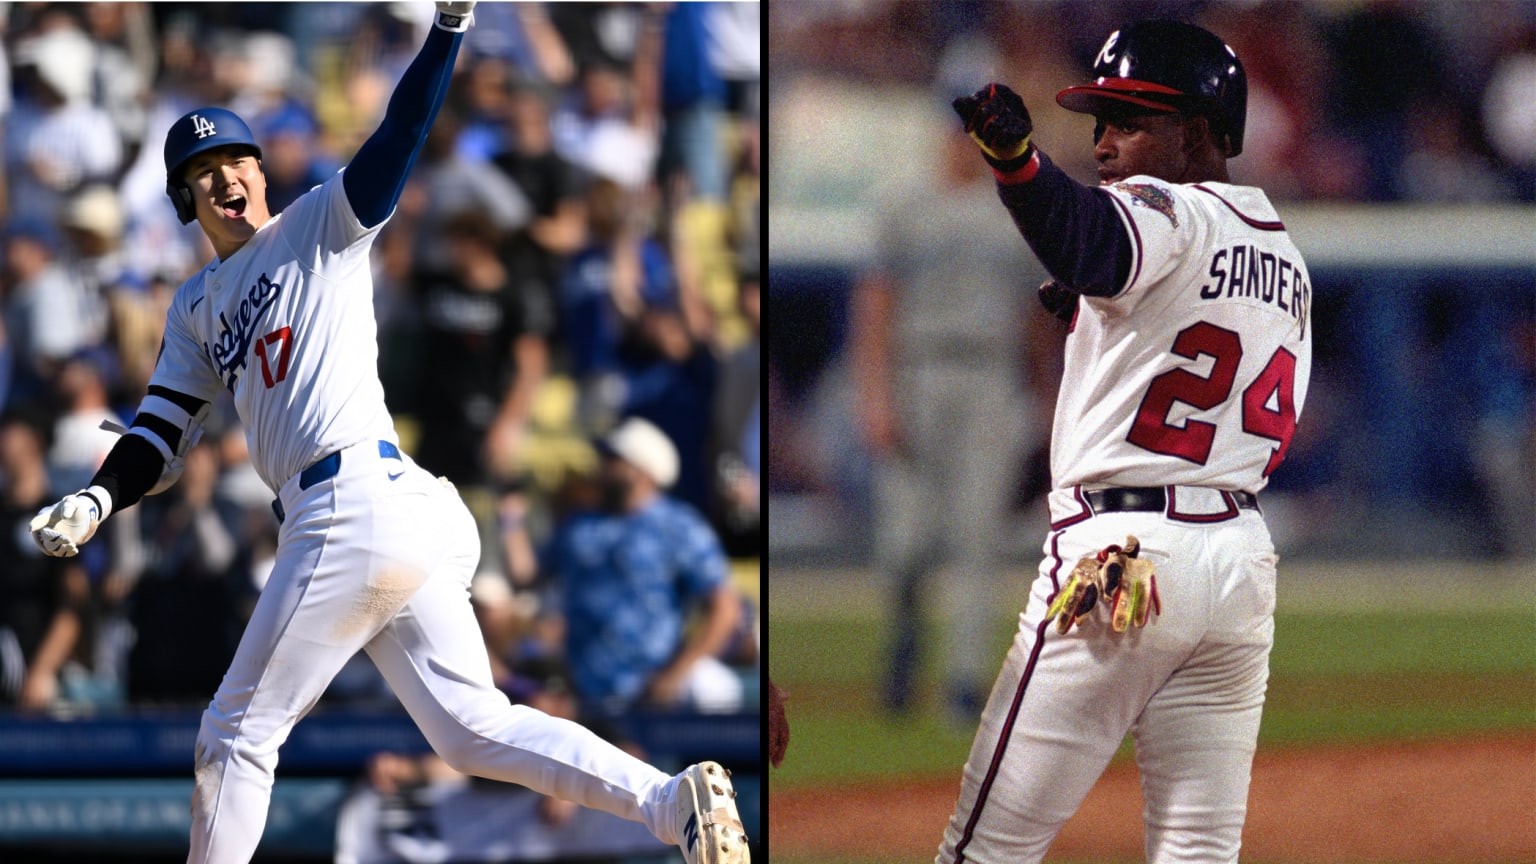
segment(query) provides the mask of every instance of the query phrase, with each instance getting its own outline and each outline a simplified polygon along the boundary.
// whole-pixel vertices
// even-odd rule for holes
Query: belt
[[[341,451],[337,450],[311,464],[299,474],[299,489],[303,491],[337,476],[341,463]],[[389,441],[378,440],[378,451],[381,458],[402,459],[401,455],[396,445]],[[274,499],[271,506],[280,523],[285,520],[285,515],[280,499]]]
[[[1167,510],[1168,499],[1166,487],[1135,488],[1131,487],[1112,487],[1098,490],[1084,490],[1083,495],[1096,513],[1137,511],[1162,512]],[[1257,495],[1243,491],[1227,492],[1222,495],[1231,497],[1238,509],[1258,510]]]

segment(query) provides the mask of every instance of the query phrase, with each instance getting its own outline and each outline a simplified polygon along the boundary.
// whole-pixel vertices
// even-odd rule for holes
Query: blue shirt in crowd
[[[567,265],[560,293],[565,340],[569,348],[573,374],[579,377],[621,370],[624,365],[620,356],[620,346],[624,337],[623,323],[612,301],[611,250],[604,244],[594,243],[573,256]],[[647,308],[676,308],[679,302],[674,274],[666,253],[654,239],[648,237],[641,241],[639,297]]]
[[[574,517],[558,530],[547,550],[547,566],[559,582],[566,619],[566,654],[576,691],[583,700],[593,703],[629,703],[643,696],[647,681],[679,652],[688,610],[726,582],[729,566],[717,537],[696,509],[663,495],[633,514],[587,513]]]

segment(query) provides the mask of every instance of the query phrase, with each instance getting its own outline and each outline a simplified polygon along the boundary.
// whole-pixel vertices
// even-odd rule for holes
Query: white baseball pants
[[[992,691],[963,773],[960,795],[936,859],[939,863],[1022,864],[1040,861],[1061,827],[1077,810],[1127,734],[1132,733],[1143,787],[1146,856],[1149,862],[1236,862],[1273,641],[1276,556],[1261,515],[1248,509],[1236,517],[1215,524],[1184,524],[1157,513],[1109,513],[1052,532],[1017,634]],[[1136,535],[1156,565],[1163,612],[1143,629],[1113,634],[1104,603],[1064,636],[1044,617],[1051,597],[1063,585],[1077,559],[1113,543],[1123,544],[1128,533]],[[1129,813],[1096,813],[1094,819],[1130,819]]]
[[[675,843],[675,779],[614,747],[580,725],[511,703],[493,684],[486,649],[469,601],[468,587],[480,554],[474,519],[456,494],[407,458],[384,458],[372,440],[342,450],[338,476],[302,490],[294,477],[279,492],[285,514],[275,566],[250,619],[232,664],[202,720],[196,747],[190,862],[247,862],[255,852],[265,824],[279,748],[350,656],[365,649],[437,753],[461,772],[514,783],[645,824],[662,842]]]

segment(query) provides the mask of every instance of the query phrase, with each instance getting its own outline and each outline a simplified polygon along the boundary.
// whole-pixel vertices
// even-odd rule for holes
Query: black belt
[[[1083,495],[1095,513],[1136,511],[1163,512],[1168,508],[1166,487],[1135,488],[1131,487],[1112,487],[1098,490],[1084,490]],[[1227,492],[1223,490],[1222,495],[1230,497],[1240,509],[1258,510],[1257,495],[1243,491]]]
[[[303,491],[337,476],[341,463],[341,451],[338,450],[320,459],[303,470],[299,476],[299,489]],[[401,459],[401,455],[396,445],[389,441],[378,440],[378,453],[383,458]],[[285,520],[285,515],[280,499],[274,499],[271,506],[280,523]]]

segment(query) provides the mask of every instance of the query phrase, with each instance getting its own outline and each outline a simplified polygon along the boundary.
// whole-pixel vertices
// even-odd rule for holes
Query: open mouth
[[[237,196],[228,200],[219,206],[225,215],[232,218],[236,218],[242,216],[246,210],[247,202],[245,198]]]

